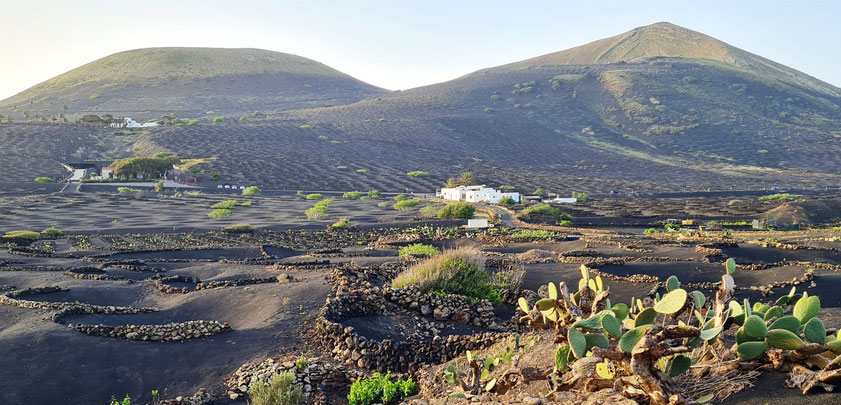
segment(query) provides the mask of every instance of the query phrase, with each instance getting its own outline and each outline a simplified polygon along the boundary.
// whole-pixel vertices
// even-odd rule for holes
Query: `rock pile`
[[[197,320],[163,325],[128,325],[122,326],[88,325],[79,324],[68,326],[87,335],[108,337],[140,341],[181,341],[212,336],[231,329],[229,324],[216,321]]]
[[[268,381],[272,375],[291,371],[295,376],[295,384],[299,384],[307,398],[320,387],[333,387],[340,388],[347,387],[354,380],[362,376],[362,372],[358,370],[351,370],[342,365],[324,361],[316,357],[294,361],[281,361],[277,359],[270,358],[258,363],[246,363],[229,376],[225,383],[227,387],[227,394],[230,399],[236,400],[247,396],[248,390],[252,383],[259,380]]]

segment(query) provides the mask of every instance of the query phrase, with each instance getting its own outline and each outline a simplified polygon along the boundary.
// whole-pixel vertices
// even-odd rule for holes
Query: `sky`
[[[663,20],[698,31],[841,87],[841,42],[841,1],[709,0],[602,0],[573,1],[565,0],[332,0],[271,1],[159,0],[0,0],[0,99],[4,99],[38,83],[99,58],[125,50],[148,47],[182,46],[259,48],[295,54],[319,61],[364,81],[390,90],[405,89],[449,80],[482,69],[570,48]]]

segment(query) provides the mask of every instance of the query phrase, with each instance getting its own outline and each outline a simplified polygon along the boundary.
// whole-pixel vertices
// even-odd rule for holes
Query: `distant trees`
[[[119,177],[144,178],[158,178],[163,176],[170,170],[172,170],[174,164],[178,164],[181,160],[174,156],[169,156],[164,158],[146,157],[134,157],[117,160],[111,164],[115,169],[115,175]]]
[[[460,186],[469,186],[476,185],[476,181],[472,172],[462,172],[458,178],[449,178],[445,184],[446,188],[452,188]]]

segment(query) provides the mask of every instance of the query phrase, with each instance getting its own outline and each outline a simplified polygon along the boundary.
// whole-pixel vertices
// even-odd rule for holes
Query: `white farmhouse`
[[[153,127],[158,126],[158,124],[153,122],[149,122],[141,124],[128,117],[124,119],[124,126],[127,128],[138,128]]]
[[[563,204],[573,204],[577,203],[577,198],[571,197],[573,198],[565,198],[557,197],[547,201],[548,203]]]
[[[456,201],[477,202],[484,202],[493,204],[497,204],[504,197],[509,197],[519,204],[521,195],[517,192],[503,192],[481,185],[474,186],[460,186],[452,188],[443,188],[438,191],[437,196],[443,199]]]

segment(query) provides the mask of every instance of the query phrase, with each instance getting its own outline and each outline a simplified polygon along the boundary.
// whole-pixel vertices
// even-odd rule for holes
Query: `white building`
[[[504,197],[509,197],[519,204],[521,195],[517,192],[503,192],[481,185],[474,186],[460,186],[452,188],[442,188],[437,192],[437,196],[443,199],[455,201],[478,202],[484,202],[493,204],[497,204]]]
[[[128,117],[124,119],[124,126],[127,128],[137,128],[154,127],[159,125],[157,123],[149,122],[141,124]]]
[[[573,204],[577,203],[577,198],[564,198],[558,197],[547,201],[548,203],[565,204]]]
[[[476,218],[472,219],[468,219],[468,224],[467,224],[466,228],[473,229],[482,229],[490,227],[489,223],[487,218]]]

